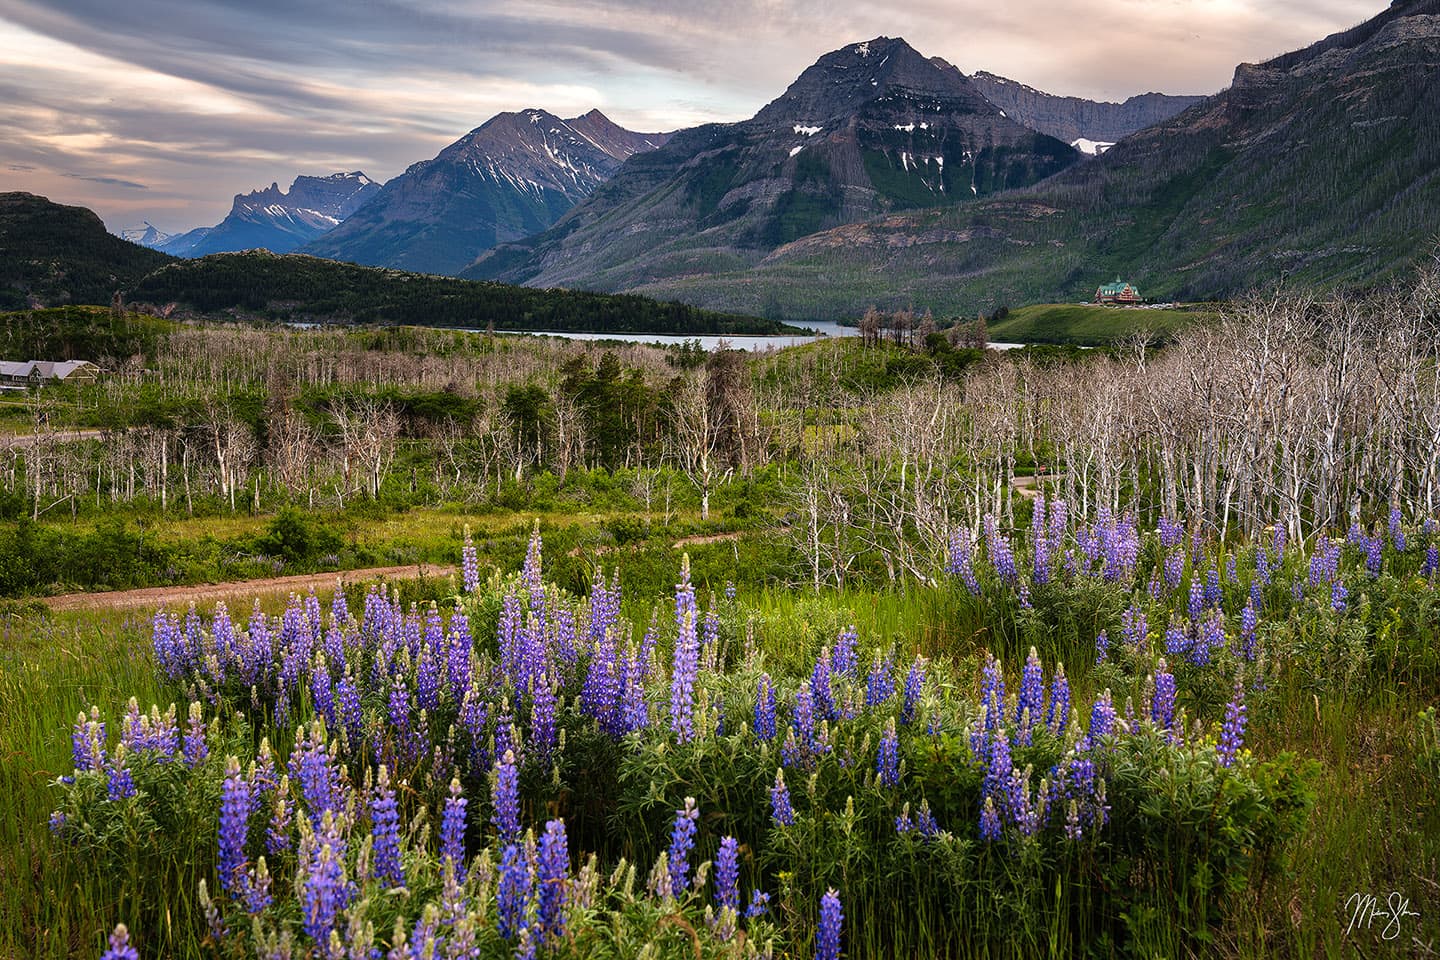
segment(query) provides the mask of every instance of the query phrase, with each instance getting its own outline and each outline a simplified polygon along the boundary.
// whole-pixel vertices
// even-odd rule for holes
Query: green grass
[[[1152,339],[1162,339],[1189,325],[1213,321],[1217,315],[1212,308],[1201,306],[1176,309],[1157,309],[1130,307],[1115,307],[1085,304],[1038,304],[1010,310],[1006,317],[988,323],[988,334],[991,340],[999,342],[1092,345],[1105,345],[1136,334],[1146,334]]]

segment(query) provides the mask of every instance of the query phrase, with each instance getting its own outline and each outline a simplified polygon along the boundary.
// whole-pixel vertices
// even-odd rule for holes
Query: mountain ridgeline
[[[341,225],[310,243],[302,252],[339,260],[432,273],[456,274],[491,247],[542,231],[587,197],[631,156],[664,145],[669,135],[637,133],[620,128],[597,110],[567,121],[540,109],[498,115],[443,150],[435,158],[415,164],[383,187],[376,197]]]
[[[1082,143],[1110,145],[1141,130],[1166,120],[1203,100],[1203,96],[1175,96],[1151,92],[1131,97],[1120,103],[1098,102],[1076,97],[1058,96],[1040,91],[1024,84],[983,71],[972,75],[970,79],[986,98],[1026,127],[1055,137],[1073,145]]]
[[[212,253],[264,248],[276,253],[288,253],[337,226],[380,191],[380,186],[359,170],[348,173],[337,173],[324,177],[298,176],[287,191],[281,191],[275,182],[265,189],[235,196],[231,212],[220,224],[169,237],[155,236],[151,228],[136,239],[143,244],[177,256],[198,257]]]
[[[690,278],[747,270],[784,245],[824,230],[903,210],[956,205],[1032,184],[1073,164],[1080,156],[1069,144],[1028,129],[1003,115],[952,65],[922,56],[902,40],[881,37],[829,53],[809,68],[780,96],[749,120],[732,124],[713,124],[683,131],[658,150],[633,157],[585,202],[542,235],[486,253],[464,276],[615,291],[664,281],[681,290]]]

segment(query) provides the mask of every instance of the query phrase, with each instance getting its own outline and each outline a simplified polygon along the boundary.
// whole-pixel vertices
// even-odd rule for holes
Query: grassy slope
[[[1011,310],[1005,318],[988,323],[988,334],[992,340],[1000,342],[1050,343],[1101,345],[1143,332],[1155,338],[1162,338],[1190,324],[1211,321],[1216,315],[1211,308],[1163,309],[1120,308],[1083,304],[1037,304]]]

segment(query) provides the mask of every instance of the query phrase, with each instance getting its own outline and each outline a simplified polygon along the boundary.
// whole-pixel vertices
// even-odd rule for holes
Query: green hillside
[[[30,305],[109,304],[114,290],[129,288],[145,274],[173,260],[170,256],[128,242],[108,233],[99,217],[87,208],[54,204],[45,198],[26,193],[0,193],[0,311],[22,309]]]
[[[1003,316],[988,323],[988,334],[991,340],[1001,342],[1101,345],[1117,341],[1135,334],[1144,334],[1153,339],[1162,339],[1187,325],[1212,321],[1218,316],[1212,304],[1174,308],[1116,307],[1087,304],[1037,304],[1007,311]]]
[[[662,302],[635,295],[613,295],[565,290],[544,290],[367,267],[299,255],[276,255],[261,250],[242,253],[217,254],[196,260],[175,262],[146,276],[129,292],[131,301],[157,306],[176,304],[181,313],[294,322],[349,322],[567,332],[634,332],[696,334],[770,334],[788,331],[784,325],[750,316],[714,312],[675,302]]]

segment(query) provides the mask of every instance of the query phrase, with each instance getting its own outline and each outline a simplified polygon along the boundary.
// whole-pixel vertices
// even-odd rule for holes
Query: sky
[[[926,56],[941,56],[968,74],[984,69],[1054,93],[1115,101],[1137,93],[1209,94],[1227,86],[1237,63],[1258,61],[1302,46],[1381,12],[1383,0],[849,0],[354,0],[0,0],[0,191],[24,190],[95,209],[113,232],[148,221],[168,232],[217,223],[227,214],[234,194],[310,175],[357,169],[382,182],[435,153],[499,111],[539,107],[570,117],[598,107],[619,124],[648,132],[750,117],[825,52],[879,35],[903,37]]]

